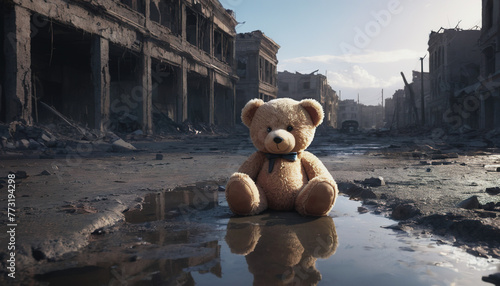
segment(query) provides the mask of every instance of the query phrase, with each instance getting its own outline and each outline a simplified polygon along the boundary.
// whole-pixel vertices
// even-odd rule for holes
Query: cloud
[[[328,78],[330,83],[333,87],[338,89],[347,88],[359,89],[362,88],[380,88],[392,86],[397,84],[402,81],[400,77],[396,76],[391,77],[387,79],[379,78],[371,74],[365,69],[358,65],[354,65],[348,69],[344,70],[340,72],[328,72]]]
[[[385,51],[364,50],[364,53],[358,54],[332,55],[324,55],[300,57],[282,60],[282,64],[293,64],[316,63],[326,63],[328,64],[336,62],[341,62],[362,64],[373,63],[388,63],[402,61],[404,60],[417,59],[421,56],[421,52],[405,49],[398,49],[400,50]]]

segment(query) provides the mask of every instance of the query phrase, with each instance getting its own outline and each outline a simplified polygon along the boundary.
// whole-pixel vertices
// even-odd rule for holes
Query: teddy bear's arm
[[[263,165],[265,160],[265,156],[263,152],[258,151],[254,153],[241,165],[241,166],[238,171],[238,172],[247,174],[251,178],[255,181]]]
[[[330,173],[323,163],[314,155],[310,152],[304,151],[302,154],[301,161],[306,173],[309,180],[319,176],[328,178],[329,179],[333,179]]]

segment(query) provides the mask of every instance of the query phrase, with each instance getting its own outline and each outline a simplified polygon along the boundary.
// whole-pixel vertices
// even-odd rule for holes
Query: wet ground
[[[35,276],[36,281],[42,285],[251,285],[285,285],[484,285],[480,278],[500,270],[500,260],[475,257],[458,248],[441,244],[439,239],[430,235],[416,239],[402,232],[390,229],[395,221],[368,213],[360,213],[361,204],[344,196],[340,197],[335,209],[328,217],[306,218],[294,213],[270,212],[250,217],[239,217],[231,215],[223,196],[216,184],[200,185],[147,195],[142,210],[132,210],[125,213],[125,221],[109,229],[97,231],[92,235],[90,245],[77,254],[68,255],[62,260],[46,266],[47,273]]]
[[[16,241],[17,276],[15,280],[2,277],[0,283],[35,285],[98,285],[246,285],[286,284],[297,285],[463,285],[492,285],[481,282],[481,277],[500,271],[499,251],[500,223],[498,218],[500,195],[485,190],[500,186],[500,172],[490,167],[500,164],[499,151],[493,148],[464,148],[469,142],[460,142],[461,146],[423,143],[414,138],[375,138],[361,135],[351,136],[340,135],[318,136],[309,149],[321,159],[339,183],[342,192],[359,202],[341,196],[329,217],[315,219],[302,217],[295,213],[268,212],[253,217],[234,217],[225,203],[223,189],[224,182],[254,150],[246,134],[228,136],[181,137],[158,141],[145,140],[132,142],[139,151],[122,153],[109,153],[92,144],[78,142],[69,149],[57,150],[49,159],[34,153],[10,154],[0,161],[1,170],[17,172],[16,186],[18,223]],[[479,204],[468,208],[458,207],[459,203],[475,195]],[[7,246],[9,238],[4,224],[0,230],[0,244]],[[384,185],[365,184],[371,177],[384,179]],[[7,252],[0,250],[2,265],[6,266]],[[5,208],[1,216],[8,217]]]

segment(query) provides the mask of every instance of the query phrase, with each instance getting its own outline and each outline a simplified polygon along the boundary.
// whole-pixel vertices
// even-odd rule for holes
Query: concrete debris
[[[10,172],[8,173],[13,174],[15,175],[15,179],[24,179],[30,176],[28,175],[27,175],[26,171],[19,170],[19,171],[14,172]]]
[[[422,213],[420,211],[414,204],[398,204],[397,206],[393,208],[392,215],[391,215],[393,219],[398,220],[406,220],[411,218]]]
[[[369,188],[365,188],[352,184],[351,185],[351,186],[346,189],[341,186],[339,186],[340,190],[346,194],[350,196],[351,199],[363,199],[361,200],[370,199],[376,199],[377,197],[375,193],[370,189]]]
[[[479,203],[478,196],[473,196],[459,203],[457,206],[461,208],[468,209],[479,209],[481,208],[481,204]]]
[[[122,152],[133,151],[137,150],[133,145],[127,142],[126,142],[122,139],[118,139],[112,143],[112,150],[115,152]]]
[[[362,182],[363,185],[367,185],[372,187],[376,187],[385,186],[385,183],[384,178],[379,176],[380,177],[373,177],[366,179]]]
[[[488,193],[490,195],[499,195],[500,193],[500,187],[493,187],[489,188],[486,188],[486,193]]]

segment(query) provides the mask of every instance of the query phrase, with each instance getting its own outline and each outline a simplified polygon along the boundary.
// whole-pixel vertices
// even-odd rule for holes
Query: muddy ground
[[[218,193],[222,194],[224,182],[254,150],[246,132],[230,134],[209,135],[201,134],[155,137],[139,135],[126,138],[137,150],[118,149],[105,142],[69,140],[48,149],[30,148],[23,150],[11,148],[2,150],[0,165],[1,216],[6,223],[10,213],[15,213],[14,227],[2,224],[0,234],[0,255],[4,277],[7,273],[8,246],[13,237],[8,231],[14,229],[16,273],[23,276],[39,273],[46,264],[87,246],[92,237],[122,221],[128,211],[141,209],[146,195],[183,186],[190,186],[209,181],[212,187],[220,185]],[[447,140],[429,140],[427,135],[416,136],[372,133],[354,134],[341,134],[335,131],[318,133],[309,150],[321,159],[336,179],[343,194],[364,202],[359,212],[371,212],[390,217],[399,222],[393,226],[417,237],[431,233],[440,237],[442,243],[458,246],[477,256],[500,258],[500,193],[500,150],[496,141],[479,139],[475,136],[447,137]],[[10,211],[7,207],[9,185],[15,185],[15,206]],[[8,173],[15,173],[15,182],[8,182]],[[222,211],[227,212],[227,206],[218,206]]]

